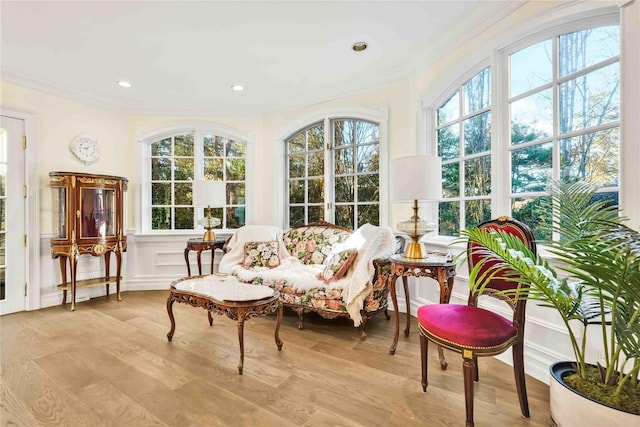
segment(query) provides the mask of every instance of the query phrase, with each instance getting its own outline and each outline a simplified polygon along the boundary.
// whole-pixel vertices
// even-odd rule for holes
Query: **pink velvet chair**
[[[474,381],[478,381],[477,357],[498,355],[512,346],[515,380],[522,413],[525,418],[529,418],[529,411],[524,372],[523,349],[525,314],[525,300],[515,300],[498,295],[494,292],[519,286],[517,282],[501,279],[496,275],[484,290],[484,294],[497,297],[507,302],[514,312],[511,320],[488,310],[477,306],[479,294],[470,294],[467,305],[443,304],[433,304],[419,308],[417,314],[420,333],[423,392],[427,390],[427,354],[429,341],[462,354],[466,410],[466,426],[474,426],[473,415]],[[482,229],[499,229],[516,236],[535,253],[536,247],[531,230],[524,223],[505,217],[483,223],[478,227]],[[482,256],[477,244],[469,242],[467,248],[469,272]],[[487,261],[480,270],[494,268],[496,262]]]

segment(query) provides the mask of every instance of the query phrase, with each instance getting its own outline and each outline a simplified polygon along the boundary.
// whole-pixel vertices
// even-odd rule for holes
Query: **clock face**
[[[98,160],[100,156],[100,149],[98,144],[96,140],[89,137],[78,137],[69,145],[70,151],[74,154],[77,159],[81,161],[86,165],[91,164]]]

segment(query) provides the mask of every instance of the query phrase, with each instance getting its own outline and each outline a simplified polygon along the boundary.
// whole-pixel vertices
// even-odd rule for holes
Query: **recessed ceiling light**
[[[360,52],[366,50],[368,46],[366,42],[357,42],[352,45],[352,50],[354,50],[356,52]]]
[[[235,91],[243,91],[244,89],[243,85],[235,84],[230,87]]]
[[[117,83],[120,87],[127,88],[131,88],[132,86],[132,84],[130,82],[122,80],[123,81],[118,81]]]

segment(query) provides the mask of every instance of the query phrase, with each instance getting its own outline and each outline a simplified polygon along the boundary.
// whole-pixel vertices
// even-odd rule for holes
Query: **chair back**
[[[535,239],[532,232],[528,226],[517,220],[504,216],[498,218],[486,221],[480,224],[477,228],[488,230],[500,230],[518,238],[536,255],[536,246]],[[496,297],[495,292],[511,289],[521,286],[518,282],[507,280],[508,272],[499,273],[490,280],[485,289],[484,293]],[[480,247],[477,243],[469,241],[467,247],[469,272],[485,256],[482,251],[476,250]],[[483,273],[495,267],[497,261],[486,261],[480,269],[478,276],[480,277]],[[520,305],[524,306],[525,300],[507,300],[514,309]],[[470,295],[469,303],[475,305],[478,295]]]

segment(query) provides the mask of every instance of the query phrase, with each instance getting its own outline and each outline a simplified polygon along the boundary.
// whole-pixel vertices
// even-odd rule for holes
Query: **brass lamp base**
[[[416,241],[411,241],[408,245],[406,249],[404,254],[405,258],[417,259],[421,259],[426,258],[426,249],[423,243]]]
[[[214,241],[215,241],[215,233],[213,232],[211,227],[205,227],[206,230],[203,237],[203,241],[209,242]]]

